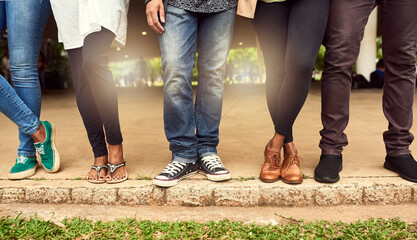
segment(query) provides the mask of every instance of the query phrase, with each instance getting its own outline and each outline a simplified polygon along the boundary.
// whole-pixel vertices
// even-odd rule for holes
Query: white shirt
[[[50,0],[54,16],[58,29],[58,40],[64,44],[64,48],[68,50],[69,49],[79,48],[83,46],[84,38],[91,33],[100,31],[102,27],[106,28],[115,34],[115,39],[113,42],[112,46],[124,46],[126,42],[127,28],[127,17],[129,2],[129,0]]]

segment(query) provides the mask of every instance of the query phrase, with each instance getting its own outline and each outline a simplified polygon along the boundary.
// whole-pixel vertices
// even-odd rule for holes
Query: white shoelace
[[[176,161],[172,161],[174,162],[169,163],[166,167],[161,173],[161,174],[166,173],[172,176],[176,174],[182,170],[186,165],[187,164],[180,162]]]
[[[45,153],[44,149],[44,145],[40,145],[42,146],[36,148],[37,152],[41,155],[44,155]]]
[[[27,158],[22,156],[18,156],[17,160],[17,164],[25,164],[27,160]]]
[[[203,157],[202,160],[203,164],[211,171],[216,168],[220,168],[225,169],[225,168],[220,158],[216,155],[208,155],[210,156]]]

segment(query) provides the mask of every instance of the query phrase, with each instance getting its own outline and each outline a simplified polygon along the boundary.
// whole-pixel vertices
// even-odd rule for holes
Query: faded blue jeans
[[[215,13],[197,13],[188,11],[168,5],[166,9],[166,22],[164,26],[165,30],[163,34],[159,36],[159,40],[162,56],[162,64],[164,84],[164,123],[166,136],[170,144],[170,149],[173,155],[172,160],[188,163],[195,162],[197,157],[201,157],[213,153],[217,153],[216,149],[219,142],[219,126],[221,117],[224,85],[223,80],[225,65],[232,37],[236,9]],[[193,99],[193,91],[191,83],[197,45],[199,50],[197,63],[198,75],[198,82],[195,105]]]
[[[14,121],[19,127],[19,136],[20,144],[18,148],[18,155],[35,156],[36,153],[33,140],[28,134],[32,133],[26,129],[35,127],[34,122],[38,122],[35,118],[39,119],[41,106],[41,94],[37,68],[38,57],[42,40],[45,25],[50,13],[50,5],[49,0],[8,0],[4,1],[0,1],[0,32],[7,26],[8,42],[12,80],[14,84],[14,90],[4,85],[8,83],[4,79],[0,79],[0,92],[1,112]],[[25,113],[31,115],[30,117],[24,117]],[[15,94],[11,92],[15,90]]]

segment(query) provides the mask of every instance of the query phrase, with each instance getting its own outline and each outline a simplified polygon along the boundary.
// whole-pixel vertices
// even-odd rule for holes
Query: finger
[[[147,20],[148,24],[151,28],[154,31],[158,34],[162,34],[161,33],[155,26],[152,15],[153,13],[154,12],[150,12],[148,13],[147,14]]]
[[[162,3],[159,7],[159,11],[160,19],[162,23],[165,23],[165,17],[164,6]]]
[[[157,11],[156,11],[152,13],[152,18],[153,24],[155,28],[155,30],[156,28],[158,33],[159,31],[160,35],[164,30],[164,29],[160,23],[159,20],[157,13]]]

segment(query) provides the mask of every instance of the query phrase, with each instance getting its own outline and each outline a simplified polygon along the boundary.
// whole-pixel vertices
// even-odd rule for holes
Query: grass
[[[256,180],[257,178],[253,176],[246,177],[242,176],[240,176],[236,179],[239,181],[243,181]]]
[[[43,177],[39,178],[36,178],[33,180],[38,181],[43,181],[47,179]]]
[[[36,217],[29,219],[24,219],[19,216],[15,218],[0,218],[0,239],[417,239],[417,223],[408,224],[398,219],[371,219],[367,221],[361,221],[350,223],[320,221],[309,223],[299,220],[284,224],[262,226],[253,224],[249,226],[239,222],[226,221],[201,223],[191,222],[161,222],[141,221],[128,219],[105,222],[100,221],[94,222],[77,218],[64,221],[58,225],[52,222],[42,220]]]
[[[152,180],[153,178],[149,176],[142,175],[139,173],[138,175],[137,173],[136,180]]]

